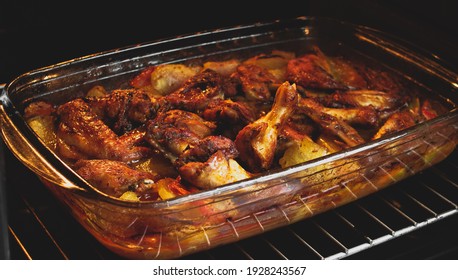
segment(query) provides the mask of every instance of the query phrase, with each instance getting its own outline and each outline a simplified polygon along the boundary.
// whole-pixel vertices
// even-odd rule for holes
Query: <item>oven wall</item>
[[[77,57],[110,49],[182,34],[242,24],[308,15],[327,16],[377,28],[418,43],[440,56],[446,57],[452,67],[458,67],[458,55],[455,51],[458,39],[458,1],[450,0],[437,0],[433,2],[424,2],[401,0],[348,0],[344,1],[332,0],[284,0],[276,2],[250,1],[252,7],[248,8],[245,1],[238,0],[210,2],[206,1],[162,1],[158,4],[145,5],[144,1],[133,0],[125,2],[106,1],[102,3],[95,1],[60,2],[47,0],[40,1],[26,0],[17,1],[6,0],[0,3],[0,83],[6,82],[27,71]]]
[[[344,1],[326,0],[311,0],[309,6],[308,14],[312,15],[321,16],[326,16],[372,27],[398,36],[408,41],[413,42],[444,59],[450,68],[454,69],[458,69],[458,54],[456,51],[458,44],[458,18],[456,14],[458,10],[458,1],[451,0],[423,1],[393,0],[348,0]]]
[[[0,82],[6,82],[27,71],[77,57],[111,49],[164,38],[207,30],[257,22],[296,17],[307,14],[309,4],[308,0],[297,1],[283,0],[279,3],[264,1],[249,1],[254,8],[248,8],[245,1],[238,0],[224,1],[154,1],[148,2],[135,0],[123,1],[76,1],[72,2],[62,1],[4,0],[0,6]]]

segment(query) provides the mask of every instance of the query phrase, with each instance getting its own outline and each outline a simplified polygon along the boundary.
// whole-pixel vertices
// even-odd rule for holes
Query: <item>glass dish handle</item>
[[[9,116],[6,112],[3,101],[0,104],[0,121],[1,125],[0,129],[1,135],[5,144],[24,165],[45,180],[68,189],[73,189],[77,191],[88,192],[94,192],[94,189],[87,184],[80,184],[83,186],[80,186],[68,178],[72,176],[64,175],[55,167],[55,164],[51,164],[30,142],[18,129],[16,125],[14,125],[11,119],[12,116]],[[2,92],[6,84],[0,84],[0,92]],[[4,98],[3,93],[0,98]],[[71,174],[76,178],[77,175]],[[65,164],[60,163],[61,166]]]

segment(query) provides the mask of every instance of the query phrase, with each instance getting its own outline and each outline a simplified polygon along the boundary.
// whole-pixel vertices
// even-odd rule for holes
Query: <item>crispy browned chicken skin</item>
[[[325,104],[326,106],[339,108],[346,107],[365,107],[370,106],[378,111],[394,110],[404,105],[408,102],[409,98],[408,96],[403,96],[396,94],[379,91],[371,90],[356,90],[354,91],[336,92],[323,97],[319,99],[321,103]]]
[[[147,120],[155,116],[162,104],[159,100],[152,100],[144,91],[136,89],[128,89],[124,90],[115,90],[105,96],[94,98],[88,98],[88,103],[95,114],[106,123],[118,134],[122,134],[133,129],[140,124],[144,124]]]
[[[233,178],[239,178],[243,174],[247,174],[241,167],[235,168],[236,162],[231,159],[238,157],[238,152],[233,141],[221,135],[212,135],[213,131],[216,127],[214,123],[205,120],[196,114],[191,112],[176,109],[159,113],[157,117],[148,123],[147,141],[153,146],[162,151],[165,156],[169,158],[176,167],[183,180],[187,181],[199,188],[207,188],[214,187],[217,181],[222,184],[232,182]],[[213,159],[219,159],[212,165]],[[231,174],[228,172],[236,172],[241,174]],[[202,173],[206,174],[204,177]]]
[[[127,164],[119,161],[107,160],[79,160],[74,167],[77,173],[91,184],[98,186],[99,190],[109,195],[118,197],[127,191],[132,191],[141,194],[147,192],[154,192],[153,185],[158,178],[147,172],[139,171],[132,168]]]
[[[57,131],[58,140],[60,152],[72,159],[76,154],[80,158],[86,158],[118,160],[124,162],[132,162],[143,158],[149,155],[150,148],[136,145],[142,141],[144,133],[140,130],[135,130],[130,133],[119,136],[110,129],[97,115],[93,113],[89,105],[81,99],[75,99],[58,107],[57,112],[60,119]]]
[[[167,157],[173,161],[186,150],[194,146],[202,139],[212,134],[216,126],[213,122],[207,121],[202,118],[197,114],[182,110],[174,109],[163,112],[160,112],[156,117],[148,122],[146,140],[154,147],[162,151]]]
[[[303,112],[322,127],[322,129],[341,138],[349,147],[354,146],[365,143],[365,141],[354,128],[344,121],[323,111],[321,105],[317,102],[309,98],[301,98],[299,104],[299,109]]]
[[[289,61],[287,67],[287,79],[291,82],[293,82],[302,87],[320,90],[344,90],[365,88],[367,86],[367,82],[351,64],[340,58],[330,58],[326,56],[316,47],[313,52],[304,55]]]
[[[399,111],[401,112],[396,112],[391,115],[386,121],[372,138],[373,139],[377,139],[386,135],[403,130],[410,127],[415,125],[416,123],[415,119],[411,112],[407,111]]]
[[[187,80],[180,88],[164,97],[164,98],[169,104],[171,108],[181,109],[198,113],[205,109],[212,100],[223,100],[226,93],[232,94],[235,89],[235,85],[212,69],[206,69]]]
[[[237,67],[237,72],[233,76],[240,80],[241,86],[243,91],[245,95],[248,100],[253,100],[264,101],[271,102],[272,94],[270,90],[270,85],[281,82],[267,70],[261,67],[254,64],[242,64]]]
[[[179,168],[179,172],[184,179],[201,189],[212,189],[217,187],[252,177],[254,175],[247,171],[235,160],[225,155],[222,151],[218,150],[205,162],[191,162],[184,165]]]

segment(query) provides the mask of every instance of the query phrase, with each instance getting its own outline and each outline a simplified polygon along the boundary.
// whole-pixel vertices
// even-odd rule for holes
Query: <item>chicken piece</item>
[[[277,138],[282,127],[295,110],[298,100],[298,94],[294,85],[289,84],[289,82],[285,82],[277,90],[274,102],[270,111],[262,117],[244,127],[237,135],[235,141],[236,146],[240,154],[240,160],[245,163],[252,172],[257,172],[268,169],[272,165],[277,145]]]
[[[342,139],[345,143],[351,147],[361,144],[365,142],[355,129],[344,121],[322,111],[322,106],[317,102],[311,99],[307,98],[301,98],[299,102],[298,108],[314,121],[322,127],[326,131],[337,136]]]
[[[327,72],[325,68],[321,67],[316,61],[318,61],[318,56],[310,54],[289,61],[287,69],[287,80],[297,84],[302,87],[307,88],[317,89],[324,90],[322,89],[330,90],[328,89],[334,90],[338,89],[343,90],[347,89],[344,85],[337,81]]]
[[[202,112],[202,117],[207,120],[214,121],[217,125],[217,130],[214,132],[234,140],[238,132],[246,125],[256,119],[256,113],[258,109],[249,103],[241,101],[233,101],[229,99],[225,100],[220,100],[210,103],[208,107]]]
[[[357,90],[353,91],[337,92],[318,99],[320,100],[320,102],[326,106],[331,107],[365,107],[372,106],[375,110],[380,111],[392,110],[398,108],[407,104],[409,98],[406,96],[398,96],[400,95],[385,92],[372,90]]]
[[[330,115],[351,125],[376,126],[379,121],[377,111],[371,106],[363,106],[351,108],[333,108],[325,107],[318,102],[310,98],[300,98],[302,99],[298,102],[306,106],[312,107],[316,110]]]
[[[213,122],[206,121],[196,114],[190,112],[179,110],[172,110],[159,114],[157,118],[151,121],[148,126],[147,140],[160,151],[176,166],[178,167],[191,161],[205,161],[213,154],[217,151],[221,151],[229,158],[234,158],[238,156],[238,152],[233,141],[225,137],[216,135],[211,135],[216,127]]]
[[[106,123],[110,123],[110,126],[116,133],[121,134],[131,130],[138,125],[146,123],[147,120],[155,116],[161,105],[160,100],[152,99],[142,90],[130,89],[125,90],[113,90],[110,94],[97,98],[87,98],[88,102],[91,107],[93,112],[99,116]]]
[[[281,129],[277,138],[277,143],[275,159],[276,158],[280,157],[284,154],[285,150],[299,142],[305,137],[310,137],[316,133],[317,129],[317,125],[308,117],[304,114],[298,113],[295,111],[289,119],[286,122]]]
[[[218,151],[220,151],[229,159],[236,158],[239,154],[237,150],[233,141],[225,137],[216,135],[211,135],[199,141],[192,147],[186,150],[180,155],[178,160],[176,163],[177,166],[185,165],[183,164],[194,161],[197,162],[204,162],[208,160],[210,156],[211,156]]]
[[[206,121],[195,113],[179,110],[169,110],[171,111],[161,112],[153,121],[152,119],[148,125],[147,141],[159,150],[178,168],[178,172],[183,179],[193,184],[199,188],[212,188],[218,185],[234,181],[247,176],[247,172],[244,171],[233,158],[238,157],[238,152],[233,141],[223,136],[211,135],[216,126],[212,122]]]
[[[411,113],[410,111],[399,111],[401,112],[396,112],[391,115],[372,138],[374,140],[389,134],[400,131],[415,125],[416,124],[415,119],[415,118]]]
[[[255,100],[259,101],[270,102],[272,98],[272,95],[270,89],[272,84],[278,84],[280,81],[272,74],[266,69],[254,64],[242,64],[237,68],[237,72],[232,76],[240,80],[241,86],[247,100]]]
[[[206,69],[188,80],[177,90],[164,97],[167,102],[169,103],[172,108],[181,109],[197,113],[206,108],[212,100],[223,100],[225,96],[226,91],[236,90],[231,88],[232,85],[229,82],[216,72],[210,69]]]
[[[338,57],[333,58],[325,56],[318,48],[314,48],[314,52],[306,54],[295,59],[292,59],[288,62],[286,78],[291,82],[293,82],[302,87],[321,90],[338,90],[359,89],[366,88],[367,83],[357,70],[352,67],[351,64]]]
[[[231,124],[229,125],[240,124],[245,125],[252,122],[256,119],[255,110],[254,106],[250,106],[245,102],[241,102],[233,101],[229,99],[223,100],[216,100],[209,103],[207,108],[203,111],[202,115],[204,119],[212,121],[217,121],[223,124]]]
[[[333,116],[351,125],[372,126],[377,126],[379,122],[377,111],[373,107],[369,106],[362,106],[364,107],[350,108],[331,108],[323,107],[323,112]]]
[[[154,183],[158,178],[149,173],[133,169],[128,165],[122,162],[109,160],[78,160],[74,167],[77,173],[95,187],[104,193],[115,197],[119,197],[127,191],[142,193],[149,191],[154,187]]]
[[[176,109],[165,111],[166,112],[161,112],[152,120],[148,122],[146,140],[154,147],[161,151],[167,158],[173,162],[186,150],[196,145],[202,139],[212,134],[216,126],[213,122],[207,121],[203,119],[198,115],[194,113]]]
[[[195,186],[200,189],[213,189],[220,186],[231,183],[250,178],[254,175],[247,171],[238,164],[236,160],[226,157],[222,151],[217,151],[205,162],[190,162],[180,167],[178,171],[179,171],[181,177]]]
[[[398,95],[402,93],[403,87],[399,77],[389,72],[383,70],[378,67],[373,66],[366,63],[358,63],[357,61],[353,61],[353,66],[364,79],[368,85],[363,89],[385,92],[394,95]]]
[[[129,162],[139,160],[149,155],[150,148],[135,145],[139,143],[143,140],[144,132],[140,130],[136,130],[121,137],[117,135],[101,120],[91,110],[90,106],[81,99],[74,99],[58,107],[57,111],[60,121],[56,132],[58,139],[58,148],[64,154],[70,157],[70,159],[75,159],[71,154],[85,158],[108,159]]]

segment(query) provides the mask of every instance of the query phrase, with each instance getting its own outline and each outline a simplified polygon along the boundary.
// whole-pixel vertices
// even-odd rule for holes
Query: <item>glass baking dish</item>
[[[413,175],[445,159],[456,147],[458,140],[458,123],[457,102],[458,75],[443,66],[440,59],[409,43],[388,34],[369,28],[327,18],[302,17],[291,19],[209,31],[122,48],[78,58],[26,73],[7,84],[2,91],[0,116],[2,137],[15,156],[41,179],[46,187],[69,209],[79,223],[107,248],[125,258],[138,259],[173,259],[256,235],[312,216],[356,200]],[[273,50],[301,51],[314,45],[331,52],[357,55],[376,62],[393,71],[438,100],[447,108],[447,112],[435,118],[374,141],[283,169],[272,170],[253,178],[163,201],[125,201],[102,193],[84,180],[44,144],[27,124],[23,114],[25,106],[30,100],[43,98],[57,102],[68,101],[100,83],[109,89],[121,88],[140,72],[150,66],[166,63],[200,62],[246,56]]]

